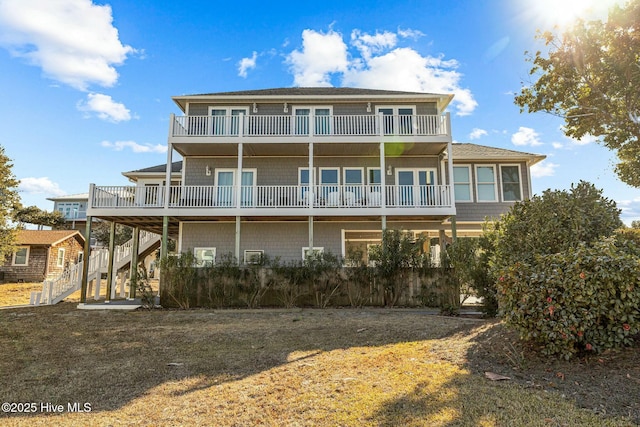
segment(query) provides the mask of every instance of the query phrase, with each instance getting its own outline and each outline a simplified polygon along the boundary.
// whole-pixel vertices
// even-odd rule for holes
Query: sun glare
[[[579,18],[587,20],[594,19],[606,19],[609,8],[615,4],[623,4],[624,0],[525,0],[529,16],[539,29],[550,29],[554,27],[565,29],[569,27]]]

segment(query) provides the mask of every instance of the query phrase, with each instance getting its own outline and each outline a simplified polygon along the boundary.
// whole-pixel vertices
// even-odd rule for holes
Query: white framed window
[[[332,132],[332,106],[294,106],[292,109],[292,113],[294,117],[294,126],[293,133],[296,135],[308,135],[312,130],[314,135],[330,135]],[[313,123],[313,129],[311,126]]]
[[[343,194],[345,205],[349,206],[360,203],[363,199],[364,172],[364,168],[360,167],[345,167],[343,170],[343,178],[344,190]]]
[[[197,267],[211,266],[215,264],[216,254],[216,247],[196,247],[193,251],[196,261]]]
[[[27,266],[29,258],[30,248],[29,246],[23,246],[18,248],[13,254],[12,259],[12,265],[17,266]]]
[[[320,181],[319,196],[323,200],[325,200],[326,204],[330,206],[336,206],[340,205],[340,192],[339,194],[340,177],[339,168],[331,167],[321,167],[319,170],[319,177]]]
[[[311,251],[308,247],[302,247],[302,257],[303,261],[313,256],[313,257],[317,257],[321,256],[324,252],[324,247],[313,247]]]
[[[264,251],[262,250],[244,250],[244,263],[247,264],[260,264],[262,261],[264,257]]]
[[[384,105],[375,107],[378,114],[382,113],[384,116],[384,135],[410,135],[415,133],[414,124],[414,117],[416,109],[415,105]]]
[[[219,206],[235,206],[236,194],[235,188],[237,184],[237,169],[225,169],[221,168],[216,170],[216,199]],[[256,188],[257,168],[242,169],[241,187],[241,206],[254,206]]]
[[[476,193],[478,202],[497,202],[496,169],[494,165],[483,165],[481,166],[476,166],[475,170],[476,174]]]
[[[453,166],[453,176],[455,199],[456,202],[472,202],[473,200],[471,166],[467,165],[460,165],[458,166]]]
[[[432,187],[436,182],[437,169],[433,168],[421,169],[405,168],[396,168],[396,193],[397,202],[402,206],[428,206],[439,203]]]
[[[522,189],[520,165],[514,164],[516,165],[500,165],[500,173],[502,189],[502,201],[507,202],[522,201]]]
[[[228,135],[238,135],[240,131],[240,115],[248,116],[250,108],[246,107],[221,106],[219,107],[215,106],[213,107],[209,107],[209,115],[212,116],[210,126],[209,133],[212,135],[217,135],[221,136]]]
[[[308,193],[309,191],[310,181],[309,168],[298,167],[298,182],[299,192],[298,196],[300,202],[307,204]],[[313,170],[314,176],[314,181],[317,185],[317,181],[315,179],[316,169],[314,166]]]
[[[66,251],[65,248],[58,248],[56,262],[56,266],[58,267],[62,267],[64,266],[65,256]]]

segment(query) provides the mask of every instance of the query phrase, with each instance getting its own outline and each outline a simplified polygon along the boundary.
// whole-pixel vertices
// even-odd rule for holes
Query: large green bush
[[[613,239],[607,239],[589,246],[584,243],[556,254],[538,255],[533,261],[516,263],[505,270],[498,280],[498,297],[501,312],[506,322],[517,329],[523,339],[540,344],[543,354],[556,355],[568,358],[579,352],[599,352],[603,350],[632,344],[634,335],[640,331],[640,262],[637,246],[627,241],[624,245]]]

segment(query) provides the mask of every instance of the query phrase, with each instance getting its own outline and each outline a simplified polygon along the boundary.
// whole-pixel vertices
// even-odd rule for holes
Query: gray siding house
[[[485,217],[497,217],[516,201],[531,197],[530,167],[545,156],[469,144],[453,144],[450,118],[446,108],[453,95],[344,88],[284,88],[181,96],[172,98],[184,115],[170,117],[167,164],[124,173],[134,184],[130,186],[90,186],[87,216],[107,220],[162,234],[165,254],[167,238],[175,239],[180,252],[192,251],[201,262],[213,262],[230,253],[240,263],[252,263],[260,254],[285,261],[302,259],[312,251],[347,256],[351,249],[365,250],[380,241],[383,229],[405,229],[440,241],[457,235],[478,235]],[[177,152],[182,158],[181,163],[172,159]]]

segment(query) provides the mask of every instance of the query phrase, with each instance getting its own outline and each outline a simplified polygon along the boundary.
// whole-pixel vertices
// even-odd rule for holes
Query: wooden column
[[[111,222],[110,228],[109,241],[108,256],[107,277],[107,281],[106,302],[110,302],[110,299],[114,297],[115,289],[113,286],[113,276],[115,241],[116,222]]]
[[[82,277],[81,282],[81,290],[80,303],[82,304],[86,303],[86,298],[88,283],[88,272],[90,253],[90,242],[92,218],[91,216],[86,216],[85,241],[83,255]],[[89,202],[91,202],[91,196],[93,193],[93,184],[91,184]]]
[[[139,235],[140,231],[139,227],[134,227],[130,266],[130,290],[129,295],[131,299],[136,298],[136,284],[138,279],[137,268],[138,261],[139,239]]]

